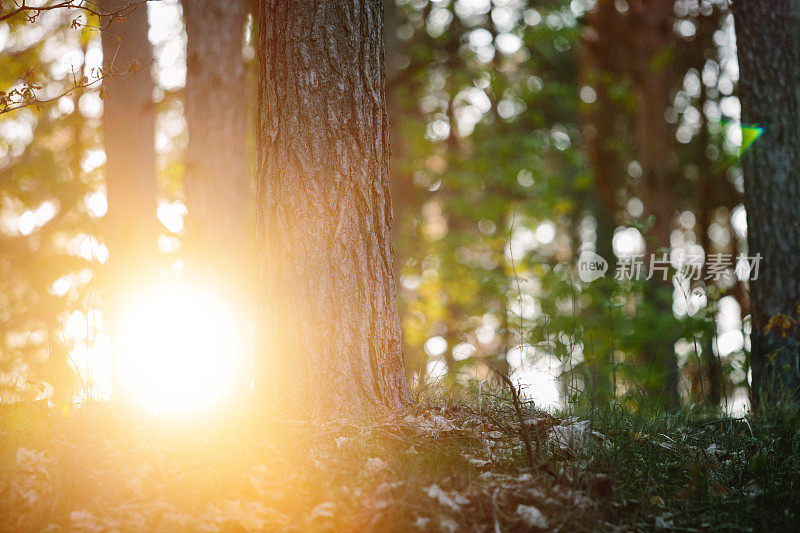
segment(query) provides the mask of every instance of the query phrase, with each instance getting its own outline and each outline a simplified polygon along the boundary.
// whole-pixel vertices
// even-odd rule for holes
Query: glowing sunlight
[[[120,381],[127,395],[151,411],[160,414],[183,414],[200,410],[219,402],[233,392],[237,376],[241,375],[245,349],[241,325],[234,310],[226,302],[207,291],[179,282],[166,282],[138,293],[123,315],[119,341],[121,349]]]

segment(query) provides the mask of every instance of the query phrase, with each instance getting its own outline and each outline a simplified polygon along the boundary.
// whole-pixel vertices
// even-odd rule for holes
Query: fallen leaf
[[[528,526],[542,529],[546,529],[548,526],[548,522],[546,518],[536,506],[519,504],[516,510],[516,513]]]
[[[366,470],[372,473],[378,472],[388,468],[388,464],[379,458],[374,457],[372,458],[368,458],[366,462]]]
[[[424,489],[426,493],[430,498],[437,500],[442,505],[449,508],[454,511],[459,511],[462,505],[468,504],[469,500],[462,495],[458,494],[451,496],[441,489],[436,483]]]
[[[335,502],[324,502],[317,505],[312,511],[310,515],[310,520],[314,520],[320,518],[331,518],[334,516]]]

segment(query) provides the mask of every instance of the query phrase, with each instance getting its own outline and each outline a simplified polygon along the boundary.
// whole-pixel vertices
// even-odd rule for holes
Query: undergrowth
[[[776,531],[783,530],[800,530],[800,508],[796,496],[800,488],[800,414],[794,405],[764,406],[756,413],[741,417],[714,416],[708,412],[689,409],[676,414],[643,410],[636,412],[613,406],[589,414],[593,427],[606,438],[594,440],[582,450],[581,456],[590,470],[607,472],[614,480],[615,504],[626,509],[627,522],[642,527],[653,524],[675,529]]]
[[[717,417],[712,413],[690,409],[677,413],[627,409],[618,404],[569,415],[544,413],[508,394],[484,394],[479,404],[452,397],[420,401],[416,410],[371,423],[348,420],[309,422],[244,410],[190,422],[122,414],[104,404],[87,405],[71,413],[3,409],[0,457],[0,530],[9,531],[534,531],[739,530],[797,530],[800,522],[795,496],[800,488],[800,422],[797,408],[767,408],[743,418]]]

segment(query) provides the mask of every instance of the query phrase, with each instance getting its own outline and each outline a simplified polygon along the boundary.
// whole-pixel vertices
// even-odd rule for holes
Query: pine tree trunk
[[[740,69],[740,95],[743,125],[759,125],[765,132],[742,159],[747,217],[749,256],[762,256],[758,278],[750,283],[752,317],[751,358],[753,399],[755,403],[788,391],[795,399],[800,398],[799,348],[800,330],[796,322],[785,329],[778,327],[765,331],[771,317],[781,314],[797,319],[800,294],[800,127],[800,0],[741,0],[733,3]]]
[[[119,327],[120,313],[142,283],[146,283],[156,269],[158,224],[156,214],[157,184],[154,145],[154,108],[152,100],[153,86],[150,70],[153,56],[148,37],[147,5],[142,4],[125,11],[124,20],[114,21],[103,31],[102,38],[105,73],[113,75],[103,81],[104,99],[103,127],[107,160],[105,168],[108,210],[106,218],[105,239],[110,254],[104,281],[104,300],[112,341]],[[107,10],[118,10],[129,4],[124,0],[106,0],[101,7]],[[115,348],[113,381],[115,396],[119,393],[118,352]]]
[[[382,3],[377,0],[264,2],[259,2],[259,57],[258,164],[256,218],[259,273],[260,342],[265,352],[258,377],[273,399],[312,413],[360,413],[382,408],[396,409],[409,398],[401,351],[401,334],[396,306],[391,239],[392,222],[388,168],[388,128],[384,93]]]
[[[675,154],[675,139],[674,126],[666,122],[665,113],[672,104],[672,93],[674,80],[673,67],[670,52],[674,42],[672,25],[674,20],[672,0],[658,0],[653,2],[634,2],[632,9],[634,19],[632,23],[636,29],[633,42],[635,58],[635,95],[636,102],[635,121],[637,158],[642,170],[639,191],[644,207],[644,216],[654,218],[647,246],[647,254],[656,253],[659,248],[669,248],[671,231],[676,208],[675,189],[677,178],[677,158]]]
[[[608,279],[594,283],[605,302],[588,312],[599,313],[603,322],[608,321],[615,285],[611,279],[618,267],[613,248],[614,232],[624,219],[618,193],[625,185],[626,169],[631,140],[624,134],[631,129],[631,112],[614,98],[614,92],[624,86],[630,72],[629,40],[630,36],[628,18],[619,12],[612,1],[599,1],[586,16],[580,58],[580,86],[592,87],[596,100],[582,103],[580,117],[584,135],[586,156],[594,178],[594,206],[593,213],[596,223],[595,251],[609,263]],[[614,398],[613,337],[607,350],[595,352],[591,346],[594,368],[592,382],[594,401],[608,402]]]
[[[696,216],[695,233],[706,257],[712,252],[712,242],[709,229],[712,223],[714,210],[720,202],[721,195],[718,191],[724,189],[725,183],[719,183],[719,177],[705,151],[711,144],[709,132],[709,122],[704,111],[696,142],[703,152],[698,158],[699,180],[695,209]],[[714,342],[716,327],[716,317],[712,316],[710,327],[704,329],[700,345],[702,355],[697,374],[701,393],[706,398],[700,398],[715,407],[720,406],[724,390],[721,360],[720,354],[714,354]],[[705,17],[699,21],[698,37],[702,43],[711,43],[715,26],[709,25],[710,19]],[[707,102],[706,89],[702,87],[697,109],[704,110]],[[703,382],[704,378],[708,378],[708,390],[706,391]]]
[[[629,122],[625,109],[613,100],[614,85],[621,85],[630,63],[626,41],[629,37],[627,18],[618,12],[613,2],[601,0],[587,15],[581,51],[580,74],[581,82],[595,91],[596,100],[582,107],[581,120],[584,127],[586,152],[595,179],[595,190],[597,233],[596,252],[606,259],[613,275],[616,262],[612,246],[613,233],[620,221],[620,207],[617,192],[624,184],[626,160],[623,148],[627,141],[617,133],[627,128]]]
[[[672,0],[653,1],[631,0],[628,11],[620,11],[614,1],[602,0],[588,13],[581,64],[583,81],[595,90],[597,101],[586,107],[582,117],[587,133],[587,154],[594,173],[598,205],[597,251],[604,257],[614,260],[612,242],[616,221],[614,215],[618,211],[616,191],[625,185],[626,166],[630,159],[636,159],[643,170],[636,191],[644,206],[644,219],[652,216],[654,223],[648,234],[644,260],[647,269],[651,255],[659,258],[659,248],[670,248],[670,237],[676,206],[675,187],[677,176],[673,126],[665,121],[665,112],[672,103],[672,89],[676,82],[669,55],[674,39],[672,25],[674,18]],[[648,393],[677,405],[679,371],[673,347],[675,338],[663,327],[650,331],[650,338],[642,348],[642,356],[648,367]],[[654,313],[660,320],[671,316],[671,281],[662,279],[657,274],[646,287],[644,297],[657,308],[645,318],[651,319]],[[628,84],[636,104],[632,110],[613,95]],[[626,138],[622,132],[631,129],[632,139]]]
[[[182,0],[188,41],[187,50],[187,78],[185,92],[186,118],[188,138],[184,184],[188,211],[184,244],[188,275],[199,277],[204,284],[224,290],[244,304],[255,287],[248,282],[252,262],[251,186],[247,148],[247,91],[243,53],[244,29],[247,17],[247,4],[245,0],[221,2],[214,0]]]
[[[670,52],[674,39],[672,26],[674,18],[672,0],[658,0],[650,3],[639,0],[631,4],[634,32],[636,99],[635,125],[638,161],[642,169],[639,187],[639,194],[644,206],[644,218],[653,218],[653,225],[647,237],[644,261],[648,268],[651,256],[660,259],[663,251],[669,251],[671,231],[676,209],[675,186],[678,178],[674,127],[666,121],[665,112],[672,104],[672,91],[674,76]],[[680,400],[678,391],[679,371],[674,345],[678,333],[675,327],[675,337],[662,331],[652,331],[650,340],[645,344],[643,353],[648,365],[654,365],[653,376],[663,372],[664,381],[663,393],[656,391],[667,402],[677,406]],[[659,320],[672,320],[672,284],[670,279],[663,280],[663,274],[657,273],[648,285],[644,296],[653,302]]]

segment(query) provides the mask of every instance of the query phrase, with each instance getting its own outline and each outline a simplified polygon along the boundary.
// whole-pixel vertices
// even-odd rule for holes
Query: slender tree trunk
[[[152,98],[154,84],[150,75],[152,52],[148,37],[147,5],[142,4],[125,12],[124,19],[112,22],[102,35],[104,71],[116,73],[104,81],[104,103],[103,126],[107,161],[105,169],[108,208],[105,241],[110,253],[105,280],[104,301],[112,340],[115,338],[124,306],[156,270],[158,224],[156,216],[157,184],[154,145],[154,109]],[[115,345],[113,380],[115,395],[119,394],[119,351]],[[118,10],[129,3],[124,0],[105,0],[102,7],[108,10]]]
[[[634,23],[638,29],[635,33],[634,50],[636,57],[636,103],[635,124],[638,161],[642,169],[640,188],[645,217],[653,216],[654,222],[647,248],[648,253],[655,253],[660,248],[669,248],[671,231],[676,208],[675,189],[677,178],[677,163],[674,127],[666,121],[665,112],[672,105],[673,73],[670,52],[673,42],[673,0],[658,0],[653,2],[635,2]]]
[[[597,101],[586,105],[582,117],[587,139],[587,154],[594,173],[597,202],[597,252],[613,262],[612,239],[617,220],[615,214],[619,209],[615,192],[625,185],[626,166],[631,158],[638,160],[643,172],[636,191],[644,206],[644,216],[654,218],[645,253],[645,262],[661,248],[668,248],[676,204],[675,191],[677,168],[674,147],[674,128],[665,120],[665,111],[670,106],[675,77],[669,59],[669,53],[674,40],[672,27],[674,2],[667,0],[648,1],[632,0],[629,13],[620,11],[612,0],[599,0],[587,16],[581,65],[583,82],[594,89]],[[656,376],[663,376],[664,387],[651,387],[654,396],[664,393],[670,403],[678,402],[678,369],[673,347],[674,340],[660,328],[652,330],[650,339],[642,349],[643,359],[652,367],[650,381]],[[654,303],[658,317],[671,316],[671,281],[654,278],[645,291],[645,298]],[[630,85],[636,106],[631,109],[612,95],[626,85]],[[625,129],[633,131],[631,140],[624,136]]]
[[[388,169],[388,129],[384,94],[382,4],[379,0],[264,2],[259,2],[259,53],[258,166],[256,220],[259,273],[259,318],[265,355],[258,376],[275,400],[284,400],[287,405],[319,413],[366,412],[381,408],[397,409],[408,397],[401,350],[401,334],[396,307],[391,238],[392,221]]]
[[[247,17],[247,3],[243,0],[235,0],[222,3],[214,0],[182,0],[188,40],[187,51],[187,77],[185,95],[188,139],[184,185],[188,210],[185,243],[189,273],[211,278],[211,283],[233,285],[240,298],[246,269],[249,271],[252,232],[250,228],[251,186],[247,149],[247,129],[245,64],[243,56],[244,28]]]
[[[184,183],[187,213],[183,243],[187,277],[209,291],[216,291],[233,304],[243,337],[249,337],[248,330],[253,324],[255,283],[255,255],[252,224],[252,192],[247,138],[248,128],[246,67],[243,55],[244,33],[248,10],[247,1],[182,0],[187,36],[187,76],[185,92],[185,113],[188,137]],[[249,390],[249,382],[252,378],[252,365],[247,361],[239,392],[244,393]]]
[[[714,168],[705,152],[711,143],[709,133],[709,123],[704,111],[707,100],[706,87],[702,86],[697,106],[701,111],[701,127],[696,140],[699,147],[698,165],[700,181],[697,202],[695,209],[697,215],[695,227],[695,233],[707,259],[711,251],[711,241],[709,229],[713,220],[713,213],[718,201],[719,196],[714,189],[715,181],[718,181]],[[698,377],[701,393],[707,393],[707,397],[701,399],[708,402],[715,407],[720,405],[723,393],[721,360],[719,356],[714,354],[714,340],[716,328],[715,322],[716,317],[711,316],[712,322],[709,328],[704,331],[700,345],[702,352],[701,360],[706,368],[698,368]],[[704,18],[699,22],[698,37],[703,43],[711,42],[714,26],[709,25],[709,18]],[[708,379],[708,390],[706,391],[703,385],[704,376]],[[721,187],[725,184],[716,184]]]
[[[695,231],[707,259],[711,251],[711,240],[709,234],[709,228],[712,222],[713,201],[715,197],[714,191],[711,190],[713,169],[707,163],[707,158],[700,163],[701,170],[700,175],[702,180],[699,189],[699,204],[696,209],[697,213],[697,221]],[[706,369],[698,368],[698,379],[702,381],[706,376],[708,380],[707,398],[702,398],[714,406],[720,405],[722,397],[722,370],[719,356],[714,354],[713,342],[714,338],[715,326],[712,321],[711,327],[704,332],[701,343],[702,357]],[[701,132],[701,141],[701,146],[707,146],[707,134]],[[704,118],[702,126],[703,131],[707,131],[707,124]]]
[[[401,117],[400,95],[397,88],[404,75],[401,64],[402,50],[402,43],[397,34],[398,26],[400,25],[398,9],[395,0],[388,0],[385,4],[384,29],[384,37],[386,52],[385,66],[386,74],[386,90],[387,114],[390,127],[389,134],[392,151],[390,163],[397,161],[409,151],[400,129]],[[390,164],[391,186],[394,213],[400,213],[410,204],[413,197],[414,189],[412,179],[408,172],[404,172],[397,164]],[[400,216],[394,216],[393,221],[393,234],[397,235]],[[396,262],[396,276],[399,282],[399,262]]]
[[[617,194],[625,185],[631,140],[624,135],[631,129],[631,112],[612,97],[614,93],[626,85],[630,77],[629,43],[630,38],[629,17],[619,12],[612,0],[599,0],[586,17],[580,60],[580,88],[589,87],[594,91],[595,101],[582,102],[580,118],[584,133],[586,156],[593,175],[595,188],[593,216],[596,222],[595,251],[609,263],[609,279],[596,281],[595,285],[600,292],[603,303],[586,312],[594,312],[605,318],[609,313],[615,285],[611,278],[615,274],[617,263],[613,248],[613,233],[624,219]],[[614,396],[612,338],[607,350],[599,349],[595,352],[594,341],[590,348],[595,361],[592,379],[594,401],[609,402]]]
[[[639,190],[646,218],[652,217],[653,225],[647,238],[645,261],[648,265],[651,257],[661,258],[660,250],[670,250],[670,238],[676,207],[675,187],[678,179],[674,127],[666,121],[665,112],[672,103],[673,72],[669,53],[674,40],[672,25],[674,18],[672,0],[660,0],[649,2],[638,0],[631,5],[635,30],[634,36],[636,103],[635,123],[637,156],[642,172]],[[664,398],[671,404],[679,403],[678,383],[679,371],[674,349],[674,338],[663,331],[654,331],[651,339],[644,347],[645,360],[659,372],[664,372]],[[663,274],[657,272],[648,287],[644,297],[653,300],[660,321],[672,315],[671,279],[663,280]]]
[[[582,106],[581,120],[584,127],[587,155],[595,180],[596,202],[595,217],[597,225],[596,252],[610,262],[610,269],[613,274],[615,262],[612,245],[613,233],[617,226],[620,209],[617,192],[625,183],[625,140],[616,133],[626,126],[626,110],[615,103],[612,94],[616,85],[621,85],[624,78],[628,75],[629,57],[621,52],[630,48],[625,44],[628,37],[628,17],[619,12],[612,1],[600,0],[587,15],[582,48],[580,68],[581,83],[595,91],[596,100]]]
[[[751,308],[752,312],[751,357],[753,397],[754,404],[787,392],[796,399],[800,398],[799,344],[800,330],[796,322],[766,330],[771,318],[779,314],[796,319],[800,300],[800,166],[800,26],[800,0],[738,0],[733,5],[741,78],[739,85],[743,125],[759,125],[766,131],[743,158],[745,201],[747,216],[749,256],[762,256],[758,278],[751,282]]]

